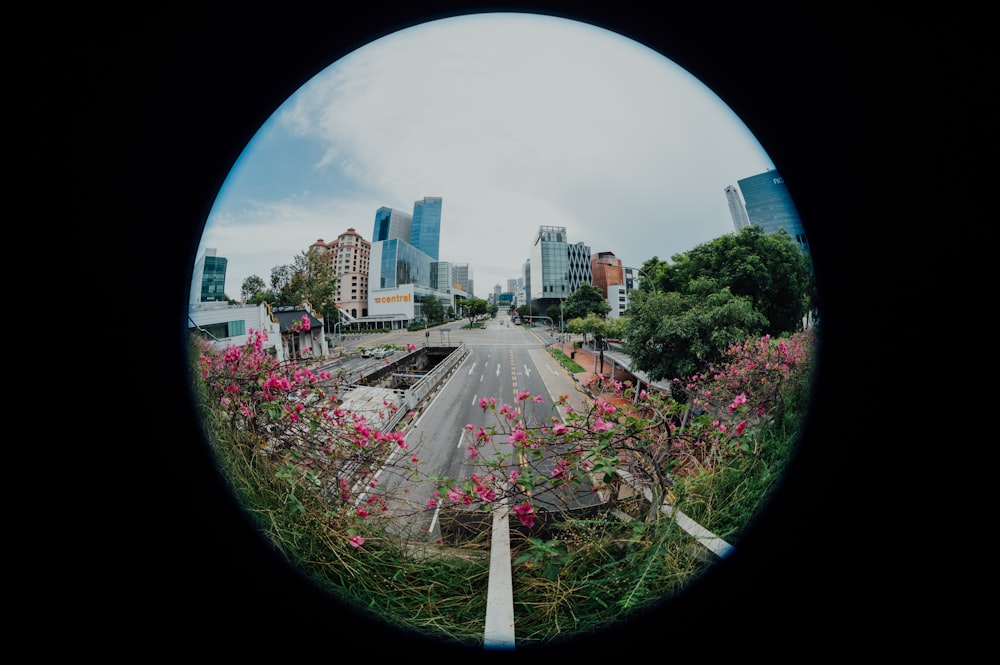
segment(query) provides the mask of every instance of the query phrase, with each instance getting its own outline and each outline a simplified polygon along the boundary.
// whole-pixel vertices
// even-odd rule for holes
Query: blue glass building
[[[412,221],[412,216],[407,213],[387,207],[381,207],[376,212],[372,238],[372,242],[394,239],[399,239],[411,243]]]
[[[759,226],[765,233],[770,234],[783,228],[804,253],[809,253],[809,244],[800,218],[785,182],[777,171],[772,170],[737,181],[746,206],[746,211],[750,224]]]
[[[439,258],[440,231],[441,227],[442,197],[426,197],[415,202],[412,218],[412,228],[410,236],[410,244],[435,260]]]
[[[190,302],[218,302],[227,300],[224,292],[227,266],[227,258],[217,256],[216,249],[205,249],[204,253],[197,261],[194,270]]]

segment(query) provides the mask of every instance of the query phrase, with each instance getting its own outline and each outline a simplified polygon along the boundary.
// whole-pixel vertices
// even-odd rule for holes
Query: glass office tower
[[[411,243],[412,216],[407,213],[387,207],[381,207],[376,211],[372,242],[383,241],[393,239],[398,239]]]
[[[529,259],[531,304],[543,309],[566,298],[571,294],[569,246],[565,227],[541,226],[535,239]],[[589,249],[588,251],[588,266],[589,270]]]
[[[415,202],[412,218],[412,229],[409,241],[416,248],[436,260],[439,258],[440,231],[441,227],[442,197],[424,197],[424,199]]]
[[[744,205],[741,199],[737,188],[729,184],[724,190],[729,208],[733,221],[735,231],[739,232],[743,228],[749,225],[749,219]]]
[[[369,264],[372,270],[378,270],[378,275],[370,275],[369,284],[378,289],[387,289],[406,284],[412,284],[431,289],[431,267],[433,260],[428,256],[400,239],[392,239],[382,242],[377,248],[373,243],[373,257],[378,256],[378,264],[373,261]]]
[[[803,252],[809,253],[809,246],[800,217],[782,177],[774,169],[761,174],[738,180],[738,184],[742,193],[750,223],[758,226],[768,235],[783,228]]]
[[[216,249],[205,249],[203,254],[196,263],[194,271],[190,302],[219,302],[227,300],[224,292],[227,266],[227,259],[223,257],[218,257]]]

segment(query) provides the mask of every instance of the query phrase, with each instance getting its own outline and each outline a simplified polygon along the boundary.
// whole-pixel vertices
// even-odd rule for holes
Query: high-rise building
[[[530,304],[543,312],[550,306],[558,303],[568,297],[572,292],[570,277],[570,258],[565,227],[541,226],[535,238],[529,259],[530,271]]]
[[[446,291],[453,286],[454,282],[452,278],[451,266],[450,262],[439,261],[431,264],[431,277],[430,284],[431,288],[441,291]]]
[[[412,217],[412,228],[410,238],[410,242],[414,247],[436,260],[439,258],[440,231],[442,207],[442,197],[425,197],[414,203],[414,209]]]
[[[442,199],[438,197],[427,197],[415,203],[413,216],[385,206],[377,210],[371,247],[368,298],[368,316],[360,324],[369,327],[400,329],[412,321],[424,320],[423,304],[433,295],[447,310],[451,308],[457,313],[462,312],[462,301],[472,296],[471,271],[468,264],[455,264],[438,260]]]
[[[326,243],[320,238],[311,247],[329,256],[333,272],[337,280],[335,295],[336,308],[346,315],[347,320],[367,317],[368,309],[368,286],[371,243],[358,234],[354,228],[348,228],[346,232],[339,235],[336,241]]]
[[[213,248],[206,248],[195,264],[191,287],[190,302],[194,303],[201,302],[220,302],[226,300],[225,289],[225,283],[227,264],[227,259],[217,256],[217,250]]]
[[[389,207],[381,207],[376,212],[374,227],[372,237],[372,242],[399,239],[411,244],[412,222],[412,215]]]
[[[738,232],[743,228],[750,224],[746,209],[740,197],[738,189],[732,185],[728,185],[725,189],[725,193],[730,211],[733,221],[735,231]]]
[[[471,295],[474,294],[474,288],[472,270],[468,263],[452,263],[452,277],[453,285],[459,288],[466,293]]]
[[[760,227],[765,233],[770,234],[782,229],[786,231],[792,240],[805,252],[809,253],[809,246],[800,217],[784,181],[777,171],[772,170],[737,181],[746,204],[746,211],[750,223]]]
[[[570,294],[574,292],[583,284],[591,284],[593,278],[591,266],[591,252],[590,247],[582,242],[578,242],[567,246],[570,290]]]

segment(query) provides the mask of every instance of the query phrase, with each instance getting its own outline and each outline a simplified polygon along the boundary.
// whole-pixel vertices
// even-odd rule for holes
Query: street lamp
[[[334,323],[334,338],[335,336],[334,350],[338,346],[340,341],[339,334],[339,328],[343,323],[342,321],[338,321]]]

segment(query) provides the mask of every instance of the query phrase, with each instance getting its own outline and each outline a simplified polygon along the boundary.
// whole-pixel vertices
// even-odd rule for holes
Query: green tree
[[[244,302],[251,302],[257,295],[266,289],[266,285],[262,278],[256,275],[251,275],[244,280],[241,287],[241,296]]]
[[[312,247],[309,251],[304,251],[294,257],[292,268],[292,275],[286,295],[286,304],[300,304],[307,301],[317,313],[325,311],[334,305],[337,279],[334,273],[329,257]]]
[[[601,367],[604,362],[604,349],[606,340],[620,337],[624,329],[624,322],[620,320],[603,318],[592,312],[583,318],[577,318],[570,320],[566,329],[573,334],[583,334],[586,339],[587,334],[592,337],[598,352],[595,361],[599,360]]]
[[[423,316],[427,320],[433,322],[441,322],[444,318],[445,314],[443,305],[440,299],[433,294],[429,294],[424,300],[422,307]]]
[[[470,324],[473,324],[480,317],[485,315],[488,311],[488,304],[485,300],[477,298],[470,298],[463,301],[464,314],[470,320]]]
[[[286,264],[272,267],[270,278],[270,284],[272,292],[276,295],[280,294],[287,288],[290,283],[293,270],[291,265]],[[277,304],[292,304],[278,302]]]
[[[743,296],[750,300],[754,308],[768,320],[761,331],[774,337],[801,330],[803,317],[813,307],[812,298],[813,291],[811,262],[784,230],[768,234],[755,224],[742,229],[738,234],[730,234],[702,244],[683,254],[674,257],[674,264],[666,271],[669,290],[684,292],[690,289],[686,285],[700,277],[711,277],[722,287],[728,287],[733,296]]]
[[[536,316],[540,315],[540,311],[538,307],[529,304],[525,304],[516,308],[517,315],[523,319],[526,317]]]
[[[656,379],[680,378],[702,372],[723,357],[729,344],[768,334],[775,338],[802,329],[802,318],[814,307],[814,285],[810,261],[784,231],[766,235],[757,225],[700,245],[685,253],[675,255],[671,264],[654,257],[643,264],[641,286],[631,292],[629,309],[623,334],[626,349],[637,367]]]
[[[638,368],[645,372],[654,380],[690,377],[703,371],[724,357],[730,344],[740,343],[758,335],[766,325],[766,318],[755,310],[749,297],[732,295],[727,286],[720,288],[715,279],[701,278],[690,283],[687,293],[636,290],[631,297],[629,313],[623,324],[624,349]]]
[[[599,287],[592,284],[582,284],[563,302],[562,317],[564,321],[576,318],[584,318],[592,313],[603,319],[610,312],[611,308]]]

